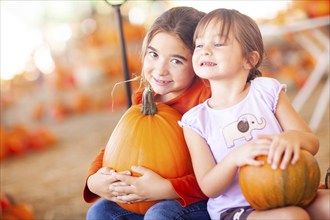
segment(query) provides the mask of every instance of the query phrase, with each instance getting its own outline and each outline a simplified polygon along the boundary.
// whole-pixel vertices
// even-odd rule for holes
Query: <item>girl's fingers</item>
[[[270,150],[270,143],[264,143],[261,147],[260,145],[259,151],[259,155],[268,155]]]
[[[276,151],[274,151],[272,159],[272,169],[276,169],[278,168],[281,161],[284,153],[285,151],[282,146],[278,146],[276,149]]]
[[[266,140],[270,142],[269,146],[270,146],[267,159],[267,163],[271,164],[273,169],[277,169],[278,167],[281,169],[286,169],[289,163],[295,164],[299,159],[300,150],[300,146],[295,139],[284,134],[279,134],[281,135],[259,135],[258,137],[258,141]],[[260,144],[263,142],[259,142]]]
[[[130,185],[134,185],[135,181],[137,177],[134,177],[126,174],[116,173],[114,175],[117,180],[124,182]]]
[[[117,203],[130,204],[134,202],[129,202],[124,200],[118,199],[121,197],[115,196],[112,197],[108,199],[110,200]]]
[[[109,186],[109,190],[113,196],[125,196],[129,194],[133,194],[135,192],[134,187],[130,186],[113,186],[113,184]]]
[[[118,181],[111,184],[112,187],[124,186],[128,186],[130,185],[124,182]]]
[[[104,167],[100,169],[96,172],[99,172],[100,174],[109,175],[110,175],[114,172],[116,172],[114,170],[108,167]]]
[[[255,156],[265,155],[269,155],[271,143],[271,140],[267,139],[259,139],[255,141],[258,146],[254,149],[256,150],[255,152]],[[268,162],[268,157],[267,160]]]
[[[264,161],[254,160],[248,160],[246,164],[254,166],[259,166],[264,165]]]
[[[276,164],[278,165],[280,158],[278,158],[278,156],[279,152],[278,154],[280,143],[279,145],[279,140],[276,138],[275,137],[272,141],[272,143],[270,145],[270,149],[268,155],[267,162],[270,164]],[[274,161],[276,156],[276,161]],[[277,158],[276,155],[276,153],[277,154]],[[281,151],[280,153],[282,153]],[[281,154],[280,156],[282,156]]]
[[[272,164],[273,162],[274,153],[274,149],[272,148],[269,149],[267,160],[267,163]]]
[[[111,193],[112,196],[120,196],[127,195],[125,193],[121,193],[113,191]]]
[[[280,169],[284,170],[285,168],[286,170],[287,166],[290,162],[292,158],[292,154],[293,152],[291,148],[286,148],[286,152],[285,150],[284,155],[283,157],[280,165]]]
[[[120,171],[122,172],[118,172],[118,173],[126,175],[131,175],[131,172],[129,171]]]
[[[291,163],[294,164],[299,160],[300,156],[300,147],[298,146],[299,147],[295,147],[293,151],[293,157]]]
[[[133,203],[141,201],[138,197],[137,195],[133,194],[126,194],[128,195],[118,196],[115,198],[121,202],[126,203]]]

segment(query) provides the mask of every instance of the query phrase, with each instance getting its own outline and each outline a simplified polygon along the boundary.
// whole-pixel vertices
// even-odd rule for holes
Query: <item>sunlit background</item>
[[[89,205],[82,200],[82,192],[88,167],[98,153],[100,147],[105,145],[113,128],[127,107],[127,98],[123,82],[124,78],[116,15],[113,8],[102,0],[1,0],[0,51],[0,76],[1,80],[0,95],[0,133],[1,143],[0,147],[1,179],[0,196],[2,206],[7,194],[11,196],[16,202],[28,205],[36,219],[84,219]],[[129,0],[120,7],[122,16],[129,72],[131,79],[141,72],[140,50],[143,37],[157,16],[173,6],[191,6],[205,12],[221,7],[237,9],[255,19],[259,25],[263,35],[266,49],[266,59],[262,69],[263,75],[273,77],[288,85],[288,94],[294,105],[320,139],[321,148],[316,157],[320,163],[322,179],[329,165],[329,59],[329,36],[330,12],[328,0],[293,1],[287,0],[255,1],[250,0],[212,1],[179,0],[175,1],[137,0]],[[133,92],[139,83],[132,83]]]
[[[56,60],[52,57],[66,52],[69,42],[76,39],[83,34],[89,34],[95,31],[97,21],[91,15],[94,13],[110,18],[112,10],[102,1],[18,1],[1,1],[1,79],[6,80],[12,79],[15,75],[23,73],[25,71],[31,71],[31,62],[34,63],[36,68],[44,74],[50,74],[54,72]],[[148,26],[161,11],[173,6],[188,5],[200,9],[201,11],[208,12],[216,7],[235,8],[247,14],[256,19],[272,19],[276,17],[280,11],[286,10],[290,5],[291,1],[219,1],[216,3],[213,1],[205,1],[202,3],[199,1],[130,1],[126,3],[124,12],[128,17],[129,22],[133,24]],[[29,80],[33,80],[37,77],[37,73],[33,76],[29,75]],[[255,10],[257,5],[263,10]]]

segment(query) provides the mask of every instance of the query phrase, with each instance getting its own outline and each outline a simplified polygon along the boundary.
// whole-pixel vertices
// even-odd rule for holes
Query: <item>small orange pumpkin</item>
[[[30,205],[23,203],[19,203],[17,204],[13,204],[8,207],[6,209],[5,208],[1,214],[0,212],[0,220],[34,220],[35,218],[32,207]]]
[[[160,175],[165,178],[175,178],[184,176],[193,173],[190,155],[181,129],[178,123],[182,115],[174,109],[162,103],[155,103],[150,89],[146,89],[143,95],[142,104],[132,106],[127,110],[118,123],[112,133],[105,150],[103,161],[103,166],[110,167],[118,171],[131,170],[131,165],[139,165],[151,169]],[[117,203],[122,207],[130,211],[143,214],[147,211],[149,207],[157,202],[138,202],[140,203],[128,204]],[[137,174],[132,172],[133,176],[138,176]]]
[[[257,160],[262,160],[265,164],[262,166],[244,166],[240,168],[239,175],[239,183],[243,194],[252,207],[257,210],[263,210],[286,206],[298,206],[305,207],[310,204],[316,195],[320,180],[320,168],[315,158],[307,150],[301,150],[299,159],[297,163],[293,165],[291,164],[284,170],[279,169],[273,170],[270,164],[267,163],[267,156],[261,156],[257,157]]]

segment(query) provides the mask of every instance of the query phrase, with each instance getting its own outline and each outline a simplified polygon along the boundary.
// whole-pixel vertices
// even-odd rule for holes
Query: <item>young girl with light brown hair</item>
[[[238,172],[240,167],[246,165],[261,166],[262,162],[255,159],[260,155],[268,155],[268,161],[274,169],[286,169],[289,163],[295,164],[299,159],[300,151],[304,149],[315,155],[319,148],[319,140],[300,116],[294,109],[285,93],[287,87],[274,79],[262,77],[259,68],[262,62],[264,54],[263,40],[257,24],[249,17],[235,10],[223,9],[218,9],[209,13],[199,21],[194,37],[195,47],[193,58],[193,66],[196,73],[200,78],[207,79],[210,83],[212,94],[209,99],[185,113],[180,123],[183,127],[185,137],[191,156],[196,177],[203,192],[209,197],[208,204],[208,209],[211,219],[329,219],[329,209],[330,205],[329,190],[318,190],[316,197],[308,207],[289,206],[261,211],[257,211],[251,208],[241,192],[238,180]]]

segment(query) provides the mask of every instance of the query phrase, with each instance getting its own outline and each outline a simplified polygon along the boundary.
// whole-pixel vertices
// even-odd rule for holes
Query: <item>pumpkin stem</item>
[[[154,95],[149,84],[145,89],[142,96],[142,100],[141,113],[143,113],[145,115],[152,115],[156,114],[157,110],[156,103],[155,105]]]

